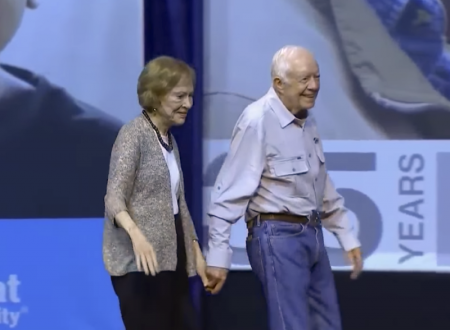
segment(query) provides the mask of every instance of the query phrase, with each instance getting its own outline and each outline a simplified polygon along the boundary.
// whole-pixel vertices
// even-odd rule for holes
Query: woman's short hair
[[[150,111],[158,107],[162,98],[163,98],[178,84],[182,77],[186,77],[192,80],[193,85],[195,85],[195,72],[189,65],[182,61],[168,56],[160,56],[148,62],[142,71],[138,79],[138,84],[137,91],[139,102],[142,108]]]

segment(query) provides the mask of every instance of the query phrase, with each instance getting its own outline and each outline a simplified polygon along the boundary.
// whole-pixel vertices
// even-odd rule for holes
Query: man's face
[[[17,30],[19,26],[25,9],[27,4],[27,0],[0,0],[0,53],[12,38]]]
[[[320,81],[319,68],[314,58],[309,55],[303,55],[294,59],[293,58],[289,64],[290,68],[286,78],[275,82],[277,88],[281,95],[281,98],[286,107],[295,115],[296,115],[305,110],[309,110],[314,106],[316,98],[320,88]]]

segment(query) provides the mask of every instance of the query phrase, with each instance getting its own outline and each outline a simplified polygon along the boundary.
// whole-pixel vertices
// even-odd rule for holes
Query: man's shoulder
[[[246,126],[256,128],[260,127],[263,121],[271,115],[271,110],[266,98],[262,97],[249,105],[245,108],[241,116],[238,121],[240,126]]]
[[[25,69],[6,65],[2,65],[2,68],[15,77],[28,84],[33,88],[32,92],[17,93],[16,98],[22,98],[22,103],[27,104],[31,103],[32,109],[28,109],[34,113],[34,125],[45,126],[51,129],[55,124],[64,129],[66,133],[81,130],[86,134],[92,133],[93,135],[102,134],[110,135],[115,137],[122,125],[119,120],[89,104],[79,100],[71,95],[63,88],[53,84],[43,77]]]
[[[78,100],[63,90],[57,87],[52,87],[46,94],[41,106],[42,110],[40,115],[49,117],[59,121],[59,122],[75,129],[78,128],[93,131],[97,130],[100,132],[112,132],[116,134],[122,126],[122,123],[116,118],[83,101]]]

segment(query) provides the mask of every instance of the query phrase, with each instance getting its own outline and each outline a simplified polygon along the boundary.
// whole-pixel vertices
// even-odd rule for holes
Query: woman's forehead
[[[193,85],[192,80],[187,77],[183,76],[178,83],[173,89],[175,91],[180,91],[189,89],[193,89]]]

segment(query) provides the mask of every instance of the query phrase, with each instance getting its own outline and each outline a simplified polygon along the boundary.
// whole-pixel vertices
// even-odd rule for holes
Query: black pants
[[[177,256],[178,262],[176,271],[164,271],[157,274],[156,276],[146,275],[142,272],[136,272],[128,273],[123,276],[113,276],[112,279],[114,290],[119,299],[121,314],[126,330],[198,330],[195,312],[190,299],[189,292],[189,283],[186,268],[186,255],[183,231],[181,220],[178,215],[175,218],[177,238]]]

